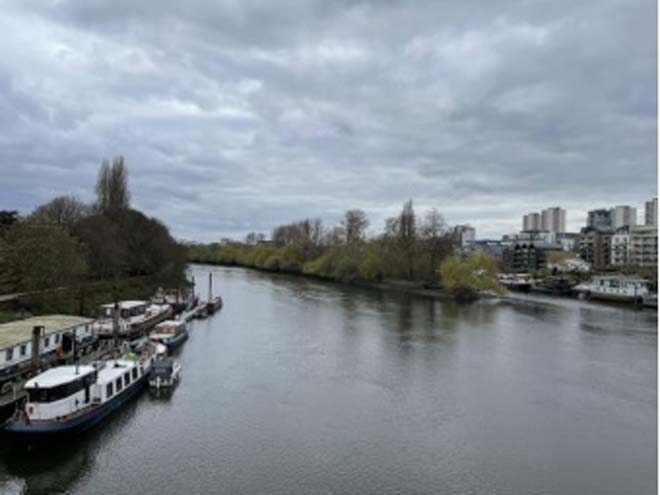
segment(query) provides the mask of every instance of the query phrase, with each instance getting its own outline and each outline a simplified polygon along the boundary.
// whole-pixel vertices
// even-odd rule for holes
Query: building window
[[[27,346],[26,344],[22,344],[20,347],[20,356],[25,356],[27,352]]]
[[[108,383],[106,387],[106,394],[107,398],[110,398],[113,394],[113,383]]]
[[[6,361],[11,361],[13,357],[13,348],[10,348],[6,349]]]

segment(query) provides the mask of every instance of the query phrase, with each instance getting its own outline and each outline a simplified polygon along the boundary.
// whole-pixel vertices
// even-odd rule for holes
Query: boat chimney
[[[32,333],[32,350],[31,363],[33,371],[37,371],[39,367],[40,363],[40,354],[41,356],[40,346],[42,333],[46,330],[44,326],[34,326]]]

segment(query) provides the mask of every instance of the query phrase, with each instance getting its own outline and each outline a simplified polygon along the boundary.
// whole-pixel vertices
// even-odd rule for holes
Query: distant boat
[[[152,342],[159,343],[165,345],[170,353],[181,345],[188,338],[188,334],[186,322],[181,320],[167,320],[157,325],[149,337]]]
[[[61,434],[77,433],[93,427],[136,395],[146,385],[154,357],[152,353],[145,353],[140,356],[130,353],[119,359],[95,363],[91,365],[69,365],[52,368],[40,374],[26,382],[27,401],[3,427],[9,435],[32,438],[45,437]]]
[[[574,290],[588,298],[624,302],[639,302],[649,295],[648,283],[645,279],[615,275],[610,276],[595,276],[591,281],[577,285]]]
[[[115,306],[117,307],[118,313],[117,317],[118,333],[118,337],[123,338],[133,338],[141,334],[150,329],[158,323],[163,321],[172,316],[172,309],[170,305],[166,304],[155,304],[144,301],[121,301],[116,304],[105,304],[101,306],[101,317],[93,323],[93,327],[98,337],[108,339],[114,337],[114,328]]]
[[[510,290],[514,290],[524,292],[528,292],[532,286],[532,279],[530,275],[525,273],[515,274],[517,273],[509,274],[504,274],[498,275],[498,281],[505,287]]]
[[[214,313],[222,308],[223,304],[222,298],[219,296],[215,296],[217,297],[213,297],[210,301],[206,303],[206,308],[209,315]]]

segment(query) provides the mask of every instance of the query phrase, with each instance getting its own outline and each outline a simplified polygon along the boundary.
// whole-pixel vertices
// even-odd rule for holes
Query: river
[[[52,451],[20,452],[0,447],[0,493],[49,494],[345,494],[656,494],[657,392],[657,312],[560,299],[525,297],[509,302],[483,301],[465,305],[232,268],[193,266],[200,287],[211,270],[225,305],[220,314],[191,324],[191,337],[179,353],[185,378],[170,398],[154,398],[148,392],[82,439],[55,446]]]

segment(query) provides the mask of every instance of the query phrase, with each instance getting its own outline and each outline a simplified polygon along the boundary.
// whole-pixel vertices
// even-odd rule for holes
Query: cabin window
[[[138,378],[138,375],[137,368],[133,368],[132,371],[132,379],[134,380]]]
[[[64,399],[82,390],[93,376],[92,374],[78,379],[55,387],[47,388],[41,388],[37,387],[28,389],[29,402],[41,402],[41,403],[57,401]]]
[[[48,347],[50,343],[50,341],[49,337],[45,337],[44,340],[44,347]]]
[[[106,389],[106,397],[109,398],[113,395],[113,383],[111,382],[107,384]]]
[[[13,348],[10,348],[6,349],[6,361],[11,361],[13,358]]]
[[[60,340],[60,336],[61,335],[57,334],[54,336],[54,340],[55,344],[58,344]]]
[[[130,384],[130,374],[127,372],[124,376],[124,385],[127,386]]]
[[[117,379],[115,383],[116,385],[117,392],[119,392],[121,391],[123,387],[122,382],[122,378],[121,377],[117,378]]]
[[[27,346],[26,344],[22,344],[20,347],[20,354],[21,356],[25,356],[27,352]]]

